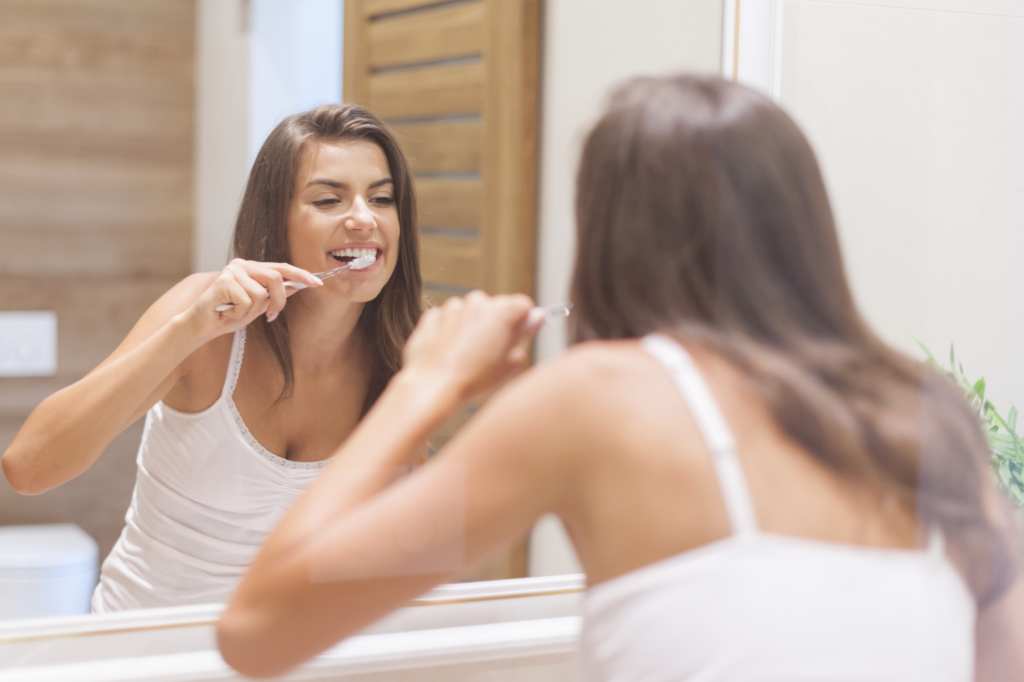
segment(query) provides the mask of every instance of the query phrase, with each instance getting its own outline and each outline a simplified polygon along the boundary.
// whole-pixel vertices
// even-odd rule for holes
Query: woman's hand
[[[208,340],[236,330],[248,324],[261,314],[266,314],[268,322],[272,322],[285,306],[286,298],[297,290],[283,285],[287,281],[299,282],[311,288],[323,286],[323,282],[307,271],[286,263],[269,263],[234,259],[224,269],[217,278],[183,315],[198,338]],[[216,307],[230,302],[234,307],[225,311],[217,311]]]
[[[473,291],[464,298],[450,298],[441,306],[427,311],[408,341],[404,353],[404,375],[432,382],[439,382],[444,388],[454,391],[454,397],[460,404],[494,388],[518,369],[527,358],[529,344],[543,320],[529,316],[534,304],[530,298],[522,294],[491,297],[479,291]]]

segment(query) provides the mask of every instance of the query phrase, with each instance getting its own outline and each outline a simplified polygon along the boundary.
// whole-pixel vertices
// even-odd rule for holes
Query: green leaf
[[[924,353],[928,364],[935,367],[940,367],[930,350],[919,340],[915,338],[915,342]]]
[[[937,362],[928,348],[918,340],[914,339],[927,358],[927,363],[946,375],[963,390],[973,409],[977,411],[980,425],[986,437],[993,477],[1021,509],[1021,517],[1024,522],[1024,440],[1016,433],[1017,409],[1011,405],[1006,421],[1002,419],[994,405],[985,398],[986,383],[983,377],[972,383],[966,378],[962,363],[958,361],[953,343],[949,350],[950,369],[946,370]]]
[[[984,399],[985,390],[986,386],[984,378],[979,378],[977,382],[973,386],[973,390],[978,396],[981,400],[985,400]]]

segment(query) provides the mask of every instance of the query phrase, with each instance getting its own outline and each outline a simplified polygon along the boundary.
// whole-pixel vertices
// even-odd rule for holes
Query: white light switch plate
[[[57,314],[52,311],[19,311],[17,312],[0,312],[0,377],[52,376],[57,372]]]

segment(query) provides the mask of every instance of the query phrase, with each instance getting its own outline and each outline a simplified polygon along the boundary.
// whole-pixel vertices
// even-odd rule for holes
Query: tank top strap
[[[929,527],[927,550],[930,555],[937,559],[944,558],[946,545],[944,533],[940,525],[934,524]]]
[[[227,372],[221,398],[227,397],[230,398],[234,393],[243,359],[246,335],[246,327],[240,328],[234,334]]]
[[[733,532],[739,535],[754,533],[758,527],[753,505],[740,460],[737,455],[735,439],[710,390],[689,354],[680,344],[663,335],[651,334],[641,340],[642,347],[665,368],[673,380],[690,410],[706,444],[713,456],[713,463]]]

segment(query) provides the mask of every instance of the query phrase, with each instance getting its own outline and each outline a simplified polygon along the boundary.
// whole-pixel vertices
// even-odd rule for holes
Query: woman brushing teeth
[[[401,348],[422,312],[415,201],[409,168],[393,135],[377,117],[359,106],[328,105],[288,118],[270,135],[255,161],[238,216],[233,241],[235,258],[220,272],[191,275],[155,302],[113,354],[83,379],[48,398],[32,414],[2,460],[7,479],[18,492],[37,494],[70,480],[92,465],[115,436],[146,414],[136,487],[121,537],[105,563],[92,605],[96,612],[225,601],[271,528],[347,437],[401,365]],[[360,263],[323,281],[312,275],[345,266],[362,257]]]

